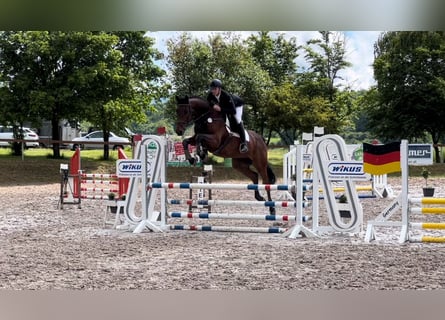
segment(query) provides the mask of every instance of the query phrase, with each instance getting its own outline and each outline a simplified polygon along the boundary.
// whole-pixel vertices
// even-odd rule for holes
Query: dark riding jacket
[[[239,97],[235,95],[233,95],[224,90],[221,90],[219,101],[212,93],[208,93],[207,100],[212,108],[215,104],[218,104],[221,108],[221,112],[225,114],[226,115],[233,115],[236,113],[235,108],[243,105],[243,100]]]

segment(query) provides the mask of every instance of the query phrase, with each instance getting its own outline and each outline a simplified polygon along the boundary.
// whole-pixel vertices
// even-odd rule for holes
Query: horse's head
[[[189,98],[188,95],[184,97],[176,97],[177,104],[176,113],[176,119],[175,132],[179,135],[183,135],[185,131],[187,126],[193,122],[197,122],[203,119],[204,115],[208,114],[209,110],[209,104],[205,99],[194,97]]]
[[[177,106],[176,111],[176,117],[175,132],[179,135],[183,135],[186,129],[186,128],[193,120],[191,107],[188,96],[184,96],[186,97],[176,97]]]

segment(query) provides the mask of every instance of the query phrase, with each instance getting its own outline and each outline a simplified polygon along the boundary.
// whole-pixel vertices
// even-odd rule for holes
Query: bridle
[[[209,106],[209,109],[205,112],[197,117],[198,118],[193,118],[192,114],[193,114],[192,108],[190,103],[186,104],[179,104],[177,105],[178,109],[182,109],[186,110],[181,113],[181,114],[185,114],[187,119],[189,118],[192,119],[188,121],[186,120],[178,120],[177,123],[182,125],[186,125],[184,126],[187,127],[193,123],[197,123],[207,118],[213,120],[211,121],[215,121],[219,120],[222,121],[224,120],[220,117],[211,117],[212,110]]]

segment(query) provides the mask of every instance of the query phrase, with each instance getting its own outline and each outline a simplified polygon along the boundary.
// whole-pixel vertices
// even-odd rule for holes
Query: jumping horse
[[[239,135],[231,132],[226,126],[225,119],[220,112],[214,110],[205,99],[198,97],[186,97],[182,98],[176,97],[177,103],[176,115],[177,115],[175,130],[178,135],[182,136],[189,125],[194,124],[194,135],[182,141],[183,146],[186,158],[191,164],[195,164],[195,158],[192,157],[189,151],[189,145],[196,146],[197,155],[202,159],[206,158],[208,152],[220,157],[232,159],[232,167],[250,179],[254,184],[258,184],[259,178],[258,174],[261,176],[263,184],[275,184],[276,177],[268,163],[268,153],[267,146],[262,136],[253,131],[248,130],[248,152],[244,153],[240,153],[239,148],[240,142]],[[259,201],[265,201],[257,189],[255,192],[255,199]],[[270,190],[267,190],[267,195],[268,201],[272,201]],[[275,208],[270,206],[270,213],[275,215]],[[256,172],[250,168],[251,164],[256,170]]]

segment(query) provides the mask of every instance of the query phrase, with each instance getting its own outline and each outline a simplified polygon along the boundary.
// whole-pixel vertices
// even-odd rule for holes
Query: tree
[[[258,130],[263,134],[268,129],[269,130],[268,143],[274,130],[286,141],[284,131],[288,132],[294,132],[295,130],[280,130],[281,127],[273,124],[277,119],[273,118],[277,116],[272,105],[268,105],[268,101],[276,101],[275,98],[270,96],[273,90],[278,91],[285,88],[278,88],[281,86],[295,81],[297,67],[295,60],[298,56],[298,51],[299,47],[296,44],[296,39],[293,37],[286,41],[282,33],[273,38],[268,31],[263,31],[249,37],[246,41],[253,59],[268,75],[270,79],[271,85],[265,86],[265,82],[258,88],[249,88],[248,92],[253,92],[256,99],[251,99],[252,103]],[[259,89],[262,90],[262,94],[255,94]],[[276,131],[278,128],[280,132]]]
[[[270,82],[268,74],[255,63],[245,45],[237,35],[229,32],[210,36],[207,41],[192,38],[190,34],[185,32],[177,38],[170,39],[167,43],[168,52],[167,65],[169,69],[171,82],[176,95],[203,96],[207,95],[210,81],[214,78],[222,80],[225,89],[242,97],[245,102],[245,119],[249,127],[254,129],[256,116],[249,117],[250,111],[255,112],[255,102],[263,96],[264,90]],[[174,98],[169,103],[167,114],[173,119]]]
[[[300,75],[297,82],[300,89],[309,96],[314,98],[317,97],[326,99],[329,103],[324,113],[330,117],[333,121],[329,121],[325,128],[325,132],[332,133],[338,133],[343,127],[349,123],[350,117],[355,108],[353,101],[348,88],[339,89],[338,80],[341,80],[340,71],[351,66],[350,62],[346,61],[346,52],[344,35],[340,33],[336,33],[328,31],[320,31],[321,38],[309,40],[304,48],[306,53],[305,57],[310,66],[309,71]]]
[[[208,82],[213,78],[220,78],[227,90],[242,97],[245,101],[245,119],[248,127],[257,131],[263,135],[268,132],[270,138],[271,133],[276,131],[286,143],[292,143],[302,130],[312,130],[314,125],[324,126],[328,132],[338,132],[343,127],[350,123],[351,113],[357,107],[347,88],[341,91],[337,82],[340,78],[339,72],[350,65],[345,59],[345,51],[344,42],[339,35],[329,32],[321,32],[322,40],[311,40],[305,48],[310,66],[310,71],[298,74],[295,60],[298,56],[299,47],[294,38],[286,40],[283,35],[272,36],[267,32],[260,32],[243,41],[235,34],[228,32],[210,36],[208,41],[193,39],[190,34],[184,33],[177,39],[171,39],[168,43],[168,63],[173,86],[178,94],[203,95],[207,93]],[[174,103],[172,99],[169,110],[171,115]],[[299,110],[294,114],[290,113]]]
[[[200,40],[192,38],[190,33],[184,32],[177,38],[172,38],[167,41],[167,47],[168,53],[167,62],[167,66],[170,72],[169,78],[173,88],[177,95],[203,95],[207,89],[209,81],[209,76],[212,72],[211,68],[212,54],[210,46],[204,42]]]
[[[433,144],[437,144],[445,132],[445,32],[387,32],[380,36],[375,46],[374,74],[377,83],[372,102],[367,107],[369,118],[369,129],[385,139],[425,139],[425,133],[430,135]],[[436,156],[436,161],[440,162],[439,150],[435,146]]]
[[[18,129],[23,126],[24,122],[28,120],[36,124],[37,116],[29,106],[31,99],[29,92],[34,85],[34,79],[28,75],[33,73],[33,70],[29,70],[29,66],[35,58],[25,53],[28,49],[30,45],[26,40],[26,34],[23,32],[0,32],[0,86],[0,119],[2,124],[9,125],[13,125],[14,139],[24,139],[22,132]],[[13,143],[13,150],[15,155],[21,155],[21,147],[20,143]]]
[[[131,121],[140,122],[145,122],[147,113],[156,111],[157,102],[166,94],[168,86],[161,80],[165,72],[152,61],[161,58],[161,54],[152,48],[153,39],[146,37],[144,32],[113,32],[108,34],[116,38],[116,42],[110,47],[108,56],[112,59],[106,60],[105,73],[98,73],[98,78],[93,79],[94,91],[94,102],[88,113],[88,120],[102,129],[104,136],[104,141],[108,142],[109,132],[114,129],[118,131],[124,129]],[[108,160],[109,154],[108,144],[104,144],[104,158]],[[117,55],[117,59],[113,59],[112,55]]]
[[[292,145],[302,132],[312,132],[314,124],[321,126],[327,126],[332,120],[330,114],[326,113],[328,102],[327,100],[319,97],[310,97],[302,92],[291,83],[283,83],[282,85],[276,86],[272,89],[265,102],[268,106],[264,111],[266,116],[269,120],[270,129],[278,133],[281,139],[285,144]]]
[[[143,32],[95,32],[28,31],[24,32],[0,32],[0,80],[3,85],[1,99],[8,102],[2,106],[7,109],[7,120],[15,122],[25,120],[35,123],[44,119],[50,119],[53,129],[52,136],[53,140],[60,140],[58,128],[59,121],[63,119],[74,120],[86,120],[102,128],[107,138],[110,129],[122,129],[127,121],[137,121],[143,119],[145,110],[149,107],[151,102],[165,86],[155,81],[163,74],[162,70],[154,64],[153,59],[158,57],[151,47],[153,41],[149,38],[145,38]],[[55,143],[53,147],[54,157],[60,157],[59,143]],[[104,158],[108,160],[108,146],[104,145]],[[23,107],[28,111],[22,113]]]
[[[264,107],[264,111],[271,126],[280,136],[284,143],[292,144],[302,132],[311,132],[314,126],[321,126],[325,128],[325,132],[338,133],[342,128],[351,123],[351,117],[356,108],[355,99],[347,87],[340,90],[337,81],[341,79],[338,73],[343,69],[350,66],[349,62],[345,61],[345,50],[344,41],[339,34],[330,32],[320,32],[322,39],[312,39],[303,47],[309,66],[308,70],[301,73],[295,71],[296,66],[288,61],[281,59],[283,65],[288,66],[280,77],[275,72],[275,85],[266,101],[267,105]],[[263,34],[261,45],[257,44],[258,51],[268,51],[272,46],[271,42]],[[277,42],[276,47],[291,48],[298,49],[293,42],[287,43]],[[268,61],[267,55],[260,55],[262,61]],[[270,52],[281,52],[275,49]],[[289,50],[282,50],[282,52],[289,52]],[[284,55],[291,59],[291,55]],[[297,53],[292,57],[297,57]]]
[[[251,36],[246,40],[253,58],[260,66],[263,70],[267,71],[275,86],[288,82],[294,82],[297,69],[297,65],[295,59],[299,56],[298,51],[300,48],[296,43],[296,38],[293,37],[288,40],[285,39],[283,34],[278,34],[274,39],[267,30]]]

